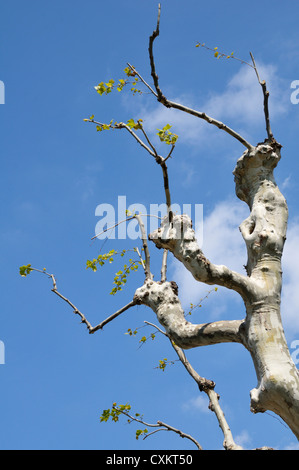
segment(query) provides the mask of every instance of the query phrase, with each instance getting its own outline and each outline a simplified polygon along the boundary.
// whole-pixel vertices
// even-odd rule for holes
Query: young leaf
[[[23,277],[25,277],[30,274],[30,273],[33,269],[31,268],[31,264],[29,264],[27,265],[21,266],[19,269],[19,274]]]
[[[173,133],[169,130],[172,126],[168,124],[167,124],[161,129],[156,129],[158,130],[157,135],[158,135],[161,142],[164,142],[169,145],[175,145],[178,139],[178,135]]]

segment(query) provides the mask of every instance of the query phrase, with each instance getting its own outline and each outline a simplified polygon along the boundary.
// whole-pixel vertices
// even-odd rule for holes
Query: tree
[[[298,439],[299,435],[299,381],[298,372],[289,352],[283,329],[280,311],[282,281],[281,260],[286,236],[288,213],[287,204],[275,181],[273,173],[281,157],[281,146],[275,139],[271,129],[268,103],[269,95],[265,81],[261,80],[253,56],[251,66],[263,91],[266,134],[264,142],[253,145],[233,129],[206,114],[170,100],[162,92],[156,70],[153,49],[155,39],[159,36],[160,12],[159,6],[157,25],[149,40],[149,56],[153,86],[149,84],[134,66],[129,63],[125,70],[126,77],[118,81],[100,82],[95,90],[100,94],[109,94],[116,88],[120,92],[131,83],[131,91],[135,94],[141,92],[136,85],[142,84],[164,107],[173,108],[203,120],[228,134],[246,148],[237,162],[234,172],[236,196],[248,205],[251,214],[239,226],[246,245],[248,258],[246,266],[246,275],[231,270],[226,266],[213,264],[204,254],[197,241],[191,219],[185,214],[176,216],[172,209],[170,183],[167,164],[174,151],[178,136],[171,132],[169,123],[158,131],[158,136],[170,149],[165,157],[160,155],[151,141],[141,119],[137,121],[103,123],[95,120],[93,116],[85,120],[96,125],[97,131],[125,129],[161,168],[167,212],[159,228],[147,236],[143,221],[143,213],[127,213],[127,220],[135,220],[139,225],[143,247],[143,254],[136,247],[137,260],[131,259],[124,269],[115,275],[113,295],[124,286],[128,274],[140,266],[144,271],[144,284],[136,289],[134,296],[130,302],[97,325],[93,327],[82,312],[67,298],[58,291],[55,278],[45,270],[40,270],[28,265],[20,267],[21,275],[26,276],[33,270],[42,272],[51,278],[53,283],[53,292],[69,304],[92,334],[133,306],[144,305],[152,309],[161,325],[153,327],[168,338],[178,357],[201,391],[207,394],[210,400],[210,406],[217,418],[224,435],[224,448],[229,449],[241,449],[235,442],[220,405],[214,382],[202,377],[195,371],[186,357],[184,350],[212,344],[236,342],[244,346],[251,356],[257,374],[257,386],[251,392],[251,410],[255,413],[271,410],[283,419]],[[246,312],[245,319],[193,324],[187,320],[179,298],[178,287],[174,280],[167,280],[167,261],[169,253],[182,263],[197,281],[212,286],[221,286],[237,292],[243,300]],[[174,427],[160,421],[154,425],[146,423],[138,414],[132,415],[130,405],[113,404],[112,408],[103,412],[102,421],[112,418],[115,422],[123,413],[130,421],[136,421],[145,425],[145,429],[137,431],[137,437],[150,434],[147,428],[155,427],[155,432],[161,429],[169,429],[193,441],[200,450],[200,445],[195,439]],[[150,259],[149,239],[162,253],[161,275],[159,281],[154,280]],[[117,252],[113,250],[87,263],[87,267],[96,270],[97,266],[112,261]],[[221,54],[216,47],[214,57],[234,58],[233,54]],[[159,365],[163,370],[167,362],[164,358]]]

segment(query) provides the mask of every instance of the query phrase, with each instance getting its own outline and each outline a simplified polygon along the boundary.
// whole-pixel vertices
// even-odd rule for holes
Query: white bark
[[[251,212],[248,218],[241,224],[240,229],[247,247],[248,259],[246,268],[247,276],[237,273],[222,265],[215,265],[207,259],[197,243],[191,220],[185,215],[174,217],[171,224],[166,216],[158,230],[149,235],[149,239],[153,241],[157,247],[170,250],[177,259],[181,261],[197,280],[204,283],[221,285],[238,292],[244,300],[246,315],[244,321],[223,321],[206,324],[194,325],[186,321],[178,296],[176,283],[164,282],[160,283],[149,280],[136,291],[134,300],[152,308],[167,332],[179,346],[185,349],[222,342],[238,342],[243,344],[251,354],[256,371],[258,384],[251,392],[251,410],[255,412],[274,411],[287,423],[294,433],[299,439],[299,377],[298,372],[290,356],[283,329],[280,313],[280,302],[282,281],[281,258],[286,235],[288,211],[286,202],[275,183],[273,172],[280,158],[280,146],[274,141],[271,143],[259,144],[255,149],[246,151],[239,160],[234,171],[237,196],[248,204]]]

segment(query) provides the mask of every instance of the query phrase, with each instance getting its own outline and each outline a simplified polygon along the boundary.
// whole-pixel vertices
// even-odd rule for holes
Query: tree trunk
[[[275,183],[273,172],[280,158],[280,146],[274,142],[272,145],[259,145],[254,152],[246,152],[238,162],[234,171],[237,196],[248,204],[251,211],[249,217],[241,224],[240,229],[247,246],[248,260],[246,269],[252,285],[250,295],[245,299],[246,313],[246,346],[252,356],[258,380],[257,388],[251,390],[251,408],[253,412],[271,410],[278,414],[290,427],[299,439],[299,380],[298,371],[290,356],[283,329],[280,312],[282,279],[281,260],[286,235],[288,214],[287,203]]]
[[[288,350],[280,314],[281,289],[282,283],[281,258],[286,235],[288,211],[286,202],[274,180],[273,171],[280,159],[280,144],[266,141],[253,149],[246,151],[238,161],[234,172],[237,196],[248,204],[250,211],[249,217],[239,226],[247,247],[248,259],[246,267],[247,276],[237,273],[222,265],[216,266],[206,258],[197,243],[191,221],[186,215],[175,216],[170,224],[167,216],[162,222],[161,227],[148,236],[159,248],[165,248],[171,251],[176,258],[181,261],[197,280],[209,284],[217,284],[234,290],[242,296],[246,309],[245,320],[223,321],[199,325],[194,325],[186,321],[178,296],[176,283],[147,281],[135,294],[135,301],[150,306],[155,312],[159,321],[177,345],[184,349],[222,342],[238,342],[243,344],[252,356],[258,380],[257,387],[251,391],[251,410],[255,413],[271,410],[284,419],[299,440],[299,374]]]

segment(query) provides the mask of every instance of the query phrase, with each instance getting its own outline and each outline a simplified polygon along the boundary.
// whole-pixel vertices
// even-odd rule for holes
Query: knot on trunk
[[[174,215],[170,223],[169,218],[170,217],[166,216],[162,219],[161,225],[158,229],[149,234],[148,238],[155,243],[158,248],[167,248],[173,251],[175,247],[180,246],[182,242],[191,242],[196,241],[195,233],[192,226],[192,222],[190,218],[187,214],[180,214],[178,215]]]
[[[281,158],[280,151],[281,146],[276,142],[271,144],[267,143],[258,144],[254,149],[245,151],[239,159],[233,172],[236,189],[236,194],[239,199],[244,201],[249,204],[252,198],[252,196],[256,191],[260,184],[266,180],[274,182],[273,171]]]

